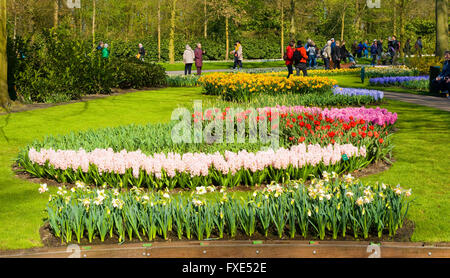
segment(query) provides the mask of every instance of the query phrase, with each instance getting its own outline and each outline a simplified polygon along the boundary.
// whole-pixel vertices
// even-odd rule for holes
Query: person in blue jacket
[[[376,65],[377,59],[378,49],[377,40],[374,40],[374,41],[371,47],[370,48],[370,52],[372,57],[372,61],[371,65],[374,66]]]
[[[449,97],[450,83],[450,51],[446,51],[445,54],[445,61],[444,63],[442,72],[433,80],[431,85],[434,90],[441,91],[448,99]]]

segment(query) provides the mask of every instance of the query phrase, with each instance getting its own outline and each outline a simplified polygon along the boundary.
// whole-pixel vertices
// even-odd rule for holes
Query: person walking
[[[370,51],[372,59],[371,65],[374,66],[376,65],[378,50],[377,40],[375,39],[373,42],[372,46],[370,47]]]
[[[204,49],[203,51],[202,48],[202,47],[200,43],[198,43],[196,48],[194,52],[195,62],[195,63],[197,70],[197,75],[201,75],[202,68],[203,64],[203,56],[205,53]]]
[[[393,63],[391,64],[395,65],[399,56],[400,48],[400,43],[397,39],[395,35],[392,38],[392,46],[394,50]]]
[[[346,42],[344,41],[343,40],[340,47],[341,49],[341,58],[344,63],[347,63],[347,58],[348,58],[350,53],[349,52],[346,47]]]
[[[108,50],[109,45],[108,44],[104,44],[102,51],[102,58],[107,59],[108,59],[110,55],[109,48]]]
[[[408,38],[406,42],[403,50],[404,54],[404,57],[407,58],[407,57],[411,57],[411,39]]]
[[[295,41],[293,40],[292,39],[286,49],[284,57],[285,63],[288,69],[288,74],[287,78],[289,78],[293,73],[293,57],[295,48]]]
[[[364,50],[364,46],[361,40],[358,45],[357,52],[357,56],[358,58],[362,58]]]
[[[242,69],[243,55],[243,50],[240,41],[236,41],[235,46],[235,50],[231,51],[231,54],[234,55],[234,64],[233,69],[239,68],[237,69]]]
[[[363,52],[364,58],[368,58],[369,50],[369,48],[368,41],[366,40],[363,45]]]
[[[380,64],[383,53],[383,41],[381,38],[378,42],[377,40],[377,63]]]
[[[340,42],[338,41],[336,41],[335,47],[333,47],[331,51],[331,55],[333,63],[333,69],[338,69],[342,68],[340,67],[341,57],[342,59],[341,53]]]
[[[308,54],[309,67],[311,68],[316,66],[316,46],[314,42],[315,41],[310,41],[309,44],[308,48],[306,49]]]
[[[331,50],[331,46],[332,44],[331,39],[330,42],[329,40],[324,48],[323,47],[322,55],[324,62],[325,69],[328,70],[330,69]]]
[[[144,61],[144,60],[146,53],[145,49],[144,48],[142,43],[139,43],[139,48],[137,56],[136,56],[139,60]]]
[[[195,56],[194,52],[190,46],[186,44],[186,48],[183,55],[183,61],[185,65],[185,75],[191,74],[192,66],[194,62]]]
[[[422,57],[422,53],[423,47],[422,38],[420,37],[419,36],[415,44],[416,54],[419,55],[420,59]]]
[[[353,57],[357,57],[358,47],[357,41],[353,41],[355,42],[353,43],[351,48],[351,52],[353,56]]]
[[[308,56],[306,50],[303,45],[303,43],[300,39],[297,43],[296,49],[295,49],[293,57],[293,61],[296,69],[296,75],[300,77],[300,71],[302,71],[304,77],[308,76],[307,75],[307,62]]]

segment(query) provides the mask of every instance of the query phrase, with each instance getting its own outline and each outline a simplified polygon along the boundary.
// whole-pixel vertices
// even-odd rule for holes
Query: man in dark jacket
[[[450,51],[446,51],[445,54],[445,60],[442,71],[435,80],[433,80],[431,85],[434,90],[438,91],[442,91],[443,94],[448,98],[449,98],[450,83]]]
[[[383,52],[383,41],[381,38],[378,42],[377,40],[377,59],[378,63],[380,62]]]
[[[340,69],[340,63],[342,58],[341,51],[340,42],[338,41],[336,41],[336,45],[332,48],[331,54],[334,66],[334,69]]]
[[[378,49],[377,40],[374,40],[374,41],[371,47],[370,48],[370,52],[372,59],[372,61],[371,65],[374,66],[375,66],[377,57]]]

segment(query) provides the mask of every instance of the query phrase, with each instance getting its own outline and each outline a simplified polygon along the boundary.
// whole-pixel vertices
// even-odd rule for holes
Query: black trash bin
[[[437,66],[431,66],[430,69],[430,75],[429,73],[430,79],[430,84],[429,88],[430,94],[434,94],[435,95],[439,94],[439,91],[438,91],[431,86],[433,79],[434,81],[439,74],[440,74],[441,68]]]

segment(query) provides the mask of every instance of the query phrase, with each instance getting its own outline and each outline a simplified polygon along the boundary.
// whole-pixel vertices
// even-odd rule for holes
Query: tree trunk
[[[345,21],[346,9],[345,6],[342,13],[341,26],[341,43],[344,39],[345,23]]]
[[[403,43],[406,42],[405,34],[405,30],[406,12],[407,0],[400,0],[400,33],[399,35],[400,39]]]
[[[447,0],[436,0],[436,52],[436,56],[440,57],[444,56],[445,51],[449,50],[448,47],[448,13]]]
[[[162,61],[161,60],[161,0],[158,0],[158,16],[157,14],[158,20],[157,18],[158,22],[157,25],[158,25],[157,29],[158,43],[158,62]]]
[[[95,29],[96,13],[96,0],[93,0],[93,8],[92,25],[92,41],[94,46],[96,45],[95,38]]]
[[[7,36],[6,23],[7,19],[6,12],[6,0],[0,0],[0,24],[1,22],[0,30],[0,104],[3,108],[8,109],[11,103],[8,91],[7,76],[7,50],[6,52]]]
[[[227,16],[225,19],[225,25],[226,41],[226,51],[225,60],[228,60],[229,58],[229,20]]]
[[[207,25],[208,21],[207,16],[207,0],[204,0],[204,17],[205,15],[204,22],[204,38],[207,39]]]
[[[283,0],[281,0],[281,59],[283,59],[284,55],[284,7]]]
[[[56,28],[58,27],[59,15],[59,0],[54,0],[54,27]]]
[[[290,31],[290,36],[292,40],[293,38],[294,40],[296,31],[295,24],[295,0],[291,0],[291,17],[290,24],[291,22]]]
[[[397,2],[396,0],[392,0],[393,6],[393,33],[396,37],[397,35]]]
[[[176,4],[177,0],[172,0],[171,18],[170,22],[171,22],[170,30],[169,49],[169,60],[171,64],[175,63],[175,49],[174,45],[175,33],[175,26],[176,8]]]

